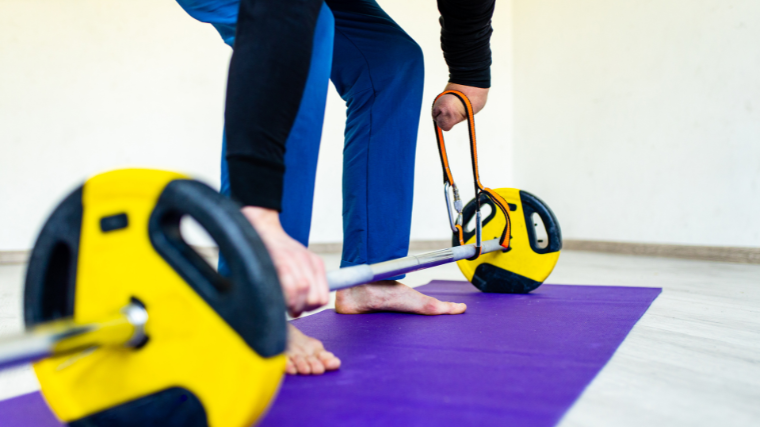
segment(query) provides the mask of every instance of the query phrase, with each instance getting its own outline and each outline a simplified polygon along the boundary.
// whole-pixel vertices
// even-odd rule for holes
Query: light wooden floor
[[[561,426],[760,426],[760,266],[565,251],[548,283],[662,287],[664,291],[637,325],[609,363],[592,383],[562,421]],[[23,266],[0,266],[0,335],[21,330],[20,301]],[[0,373],[0,399],[36,390],[37,384],[28,366]],[[423,284],[433,279],[461,279],[456,266],[450,265],[408,275],[407,283],[414,286]],[[339,261],[338,255],[325,255],[324,259],[329,268],[336,268]]]

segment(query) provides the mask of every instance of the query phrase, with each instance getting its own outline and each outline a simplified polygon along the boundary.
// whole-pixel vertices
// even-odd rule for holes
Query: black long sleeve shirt
[[[491,21],[494,12],[495,0],[438,0],[438,6],[441,16],[439,20],[441,25],[441,45],[450,73],[449,82],[482,88],[490,88],[490,68],[492,61],[490,42],[492,31]]]
[[[255,206],[280,210],[283,188],[285,143],[296,117],[309,72],[314,31],[323,0],[241,0],[234,48],[229,71],[225,115],[227,139],[227,159],[232,196],[244,205]],[[491,24],[495,0],[438,0],[441,28],[441,45],[450,73],[449,82],[483,88],[490,87],[491,52],[490,48]]]

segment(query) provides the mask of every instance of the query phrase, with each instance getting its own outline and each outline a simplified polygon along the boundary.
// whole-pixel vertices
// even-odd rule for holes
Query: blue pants
[[[347,106],[347,116],[343,157],[343,217],[344,239],[341,267],[379,262],[407,255],[411,222],[416,144],[422,97],[424,73],[421,49],[380,7],[374,0],[332,0],[324,4],[315,30],[310,72],[297,117],[286,143],[284,190],[280,219],[286,232],[304,245],[308,245],[317,161],[327,95],[328,79],[332,81]],[[214,24],[227,44],[233,46],[238,0],[177,0],[197,20]],[[229,179],[223,147],[221,193],[229,194]]]

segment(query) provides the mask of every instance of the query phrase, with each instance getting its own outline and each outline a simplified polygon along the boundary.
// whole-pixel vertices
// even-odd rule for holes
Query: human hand
[[[302,312],[315,309],[329,302],[329,291],[324,264],[321,259],[301,244],[286,234],[279,221],[279,213],[274,210],[251,206],[247,206],[242,209],[242,213],[253,225],[267,249],[276,269],[284,295],[289,314],[294,317],[298,317]]]
[[[449,94],[440,97],[434,104],[432,110],[432,116],[437,125],[444,131],[449,131],[455,125],[467,119],[466,113],[461,101],[454,96]],[[452,83],[447,83],[445,90],[456,90],[465,94],[469,99],[472,105],[474,115],[483,109],[487,101],[489,88],[480,88]]]

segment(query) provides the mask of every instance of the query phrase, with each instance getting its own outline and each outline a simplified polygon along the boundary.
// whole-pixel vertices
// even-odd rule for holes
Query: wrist
[[[454,83],[448,82],[444,90],[455,90],[464,93],[469,98],[474,110],[473,113],[476,114],[483,109],[487,101],[489,90],[488,88],[482,88]]]
[[[253,226],[254,228],[260,235],[265,234],[270,234],[274,232],[284,232],[284,231],[279,220],[279,213],[277,210],[254,206],[245,206],[240,210],[243,214]]]

